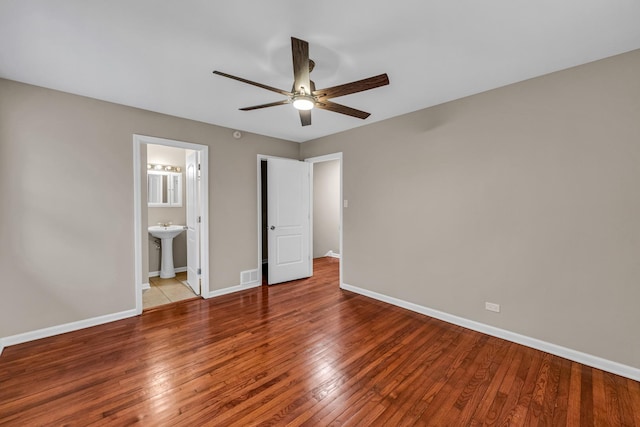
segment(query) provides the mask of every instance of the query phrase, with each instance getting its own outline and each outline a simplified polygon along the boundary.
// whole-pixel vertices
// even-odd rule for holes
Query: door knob
[[[272,225],[270,228],[271,230],[275,230],[276,227]]]

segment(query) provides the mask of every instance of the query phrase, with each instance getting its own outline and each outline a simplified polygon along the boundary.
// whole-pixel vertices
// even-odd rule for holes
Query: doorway
[[[134,153],[134,228],[136,312],[141,313],[143,308],[142,293],[150,281],[149,277],[155,277],[154,265],[159,261],[154,258],[155,244],[154,237],[148,233],[147,227],[156,225],[159,220],[162,225],[176,221],[185,228],[181,238],[174,237],[178,252],[171,258],[179,262],[174,271],[185,278],[179,277],[178,287],[182,281],[196,293],[206,298],[209,294],[208,269],[208,146],[141,135],[133,135]],[[148,169],[169,171],[170,179],[158,180],[156,186],[147,187]],[[157,198],[150,202],[148,198],[148,188],[158,192]],[[171,182],[169,190],[162,187],[166,182]],[[161,208],[151,214],[151,206]],[[164,269],[160,277],[168,277]],[[147,252],[153,256],[147,258]],[[157,242],[158,246],[165,242]],[[149,163],[153,159],[155,163]]]
[[[260,258],[266,260],[267,268],[266,272],[267,284],[271,285],[293,280],[309,277],[313,274],[312,266],[310,233],[311,215],[310,211],[311,205],[310,164],[292,159],[272,157],[260,159],[260,176],[262,180],[260,184],[259,210],[262,214],[261,222],[262,237],[259,247],[266,241],[266,247]]]
[[[340,267],[340,287],[342,283],[342,262],[343,258],[342,229],[342,153],[336,153],[307,159],[303,162],[310,164],[309,173],[310,192],[308,201],[309,209],[309,226],[307,240],[309,259],[309,274],[301,277],[310,277],[313,273],[313,267],[312,258],[320,256],[332,256],[336,258],[341,258]],[[330,162],[334,167],[334,171],[338,173],[336,179],[329,184],[333,186],[331,191],[336,197],[338,216],[337,223],[333,230],[333,239],[329,238],[333,242],[331,250],[321,254],[314,253],[314,232],[318,229],[321,233],[323,228],[320,224],[316,227],[313,211],[314,185],[314,164],[323,165]],[[274,264],[276,257],[273,253],[273,245],[270,245],[269,238],[274,238],[272,227],[274,222],[273,218],[269,218],[269,205],[274,202],[270,198],[269,188],[273,188],[278,183],[270,182],[267,170],[270,159],[277,159],[270,156],[258,155],[257,175],[258,181],[258,264],[261,268],[257,269],[260,275],[259,279],[261,283],[274,282],[273,280],[263,280],[269,278],[269,266]],[[301,163],[290,159],[284,159],[290,162]]]
[[[314,258],[327,256],[339,259],[339,287],[343,286],[343,268],[344,260],[343,235],[343,210],[346,203],[343,198],[343,169],[342,152],[304,159],[305,161],[312,164],[312,200],[314,200],[314,207],[312,211],[312,247]],[[316,180],[316,171],[321,176]],[[338,246],[338,253],[332,248]]]

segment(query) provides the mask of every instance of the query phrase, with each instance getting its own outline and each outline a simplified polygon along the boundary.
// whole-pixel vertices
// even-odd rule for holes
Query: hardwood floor
[[[268,287],[261,287],[208,300],[190,300],[146,311],[142,316],[6,348],[0,359],[0,425],[127,425],[137,423],[154,426],[247,425],[375,425],[394,426],[417,425],[458,426],[476,425],[607,426],[640,426],[640,383],[383,303],[338,288],[338,260],[327,258],[316,261],[314,278]]]

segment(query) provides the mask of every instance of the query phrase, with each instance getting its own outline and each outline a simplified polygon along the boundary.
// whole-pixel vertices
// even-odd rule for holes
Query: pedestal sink
[[[153,236],[161,239],[161,248],[162,256],[160,278],[171,278],[175,277],[175,273],[173,255],[173,239],[178,235],[184,231],[187,227],[180,225],[173,225],[165,226],[157,225],[148,227],[148,232]]]

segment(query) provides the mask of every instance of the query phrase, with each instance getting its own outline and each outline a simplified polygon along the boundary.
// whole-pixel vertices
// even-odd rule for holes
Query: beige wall
[[[181,207],[148,207],[148,225],[156,225],[159,223],[171,223],[177,225],[186,225],[186,181],[184,172],[186,168],[186,150],[180,148],[151,144],[147,146],[147,163],[177,166],[182,167],[182,188],[183,202]],[[173,243],[173,248],[174,268],[187,267],[187,250],[186,233],[183,232],[174,238]],[[159,240],[152,236],[148,236],[149,272],[156,272],[160,271],[161,265],[161,254]],[[142,205],[144,210],[146,203]]]
[[[322,257],[330,250],[337,254],[340,254],[339,237],[340,213],[340,160],[333,160],[331,161],[313,163],[313,258]]]
[[[238,285],[240,271],[256,268],[257,227],[256,158],[258,153],[298,159],[299,144],[247,133],[239,140],[233,139],[232,130],[0,79],[0,266],[3,276],[0,286],[0,338],[135,308],[133,224],[133,134],[149,135],[195,143],[209,146],[210,284],[212,290]]]
[[[344,211],[344,282],[356,286],[639,368],[640,364],[640,342],[637,338],[640,314],[640,50],[516,84],[303,144],[300,159],[343,151],[343,192],[350,205]],[[500,303],[503,311],[498,314],[484,310],[484,301]]]

